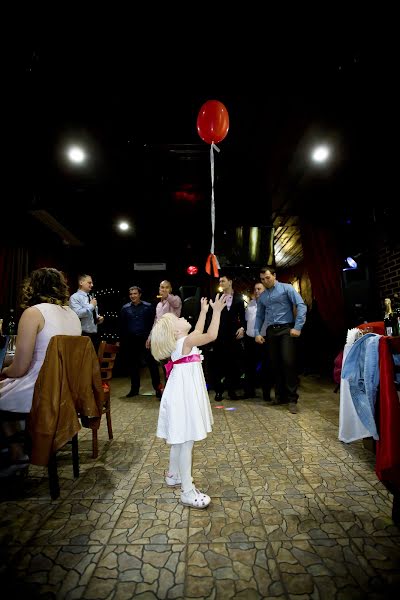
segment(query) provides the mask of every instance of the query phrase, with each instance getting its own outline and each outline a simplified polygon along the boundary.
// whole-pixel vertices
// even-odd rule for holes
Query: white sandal
[[[211,503],[211,498],[207,495],[201,492],[197,488],[193,488],[186,493],[182,492],[181,497],[181,502],[183,505],[198,509],[205,509]]]

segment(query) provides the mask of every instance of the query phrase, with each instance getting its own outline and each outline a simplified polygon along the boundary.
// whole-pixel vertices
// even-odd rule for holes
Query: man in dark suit
[[[221,313],[221,317],[218,336],[209,352],[210,373],[215,391],[215,401],[221,401],[223,392],[226,389],[231,400],[239,399],[236,392],[240,382],[240,375],[243,368],[241,355],[243,351],[241,342],[245,332],[245,308],[242,295],[233,291],[233,279],[228,273],[220,274],[219,287],[223,294],[227,294],[227,304]],[[212,309],[207,312],[211,317]]]
[[[122,307],[120,318],[120,327],[122,348],[127,364],[129,364],[129,369],[131,381],[131,388],[126,397],[133,397],[139,394],[140,384],[140,370],[143,358],[149,369],[154,390],[157,397],[160,398],[162,393],[161,389],[159,368],[157,363],[146,346],[146,342],[153,324],[155,316],[155,308],[149,303],[141,300],[142,291],[140,287],[136,286],[129,287],[130,302],[126,304]]]

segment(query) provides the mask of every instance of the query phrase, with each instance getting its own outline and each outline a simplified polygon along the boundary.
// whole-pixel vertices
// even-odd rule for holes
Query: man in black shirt
[[[158,398],[161,398],[162,389],[158,364],[146,347],[146,341],[153,326],[155,315],[155,308],[149,303],[141,300],[142,291],[140,287],[136,286],[129,287],[129,296],[131,301],[123,306],[121,311],[120,320],[121,343],[129,368],[131,380],[131,388],[126,397],[132,397],[139,394],[140,384],[140,370],[143,358],[150,372],[153,387]]]

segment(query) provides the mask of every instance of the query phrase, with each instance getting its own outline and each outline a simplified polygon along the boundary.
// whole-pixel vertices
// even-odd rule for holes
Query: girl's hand
[[[205,314],[208,312],[209,307],[208,300],[206,297],[202,297],[200,302],[201,304],[201,312]]]
[[[217,294],[213,303],[210,299],[210,304],[212,307],[214,311],[218,311],[221,312],[226,305],[226,296],[225,294],[219,295],[221,294]]]

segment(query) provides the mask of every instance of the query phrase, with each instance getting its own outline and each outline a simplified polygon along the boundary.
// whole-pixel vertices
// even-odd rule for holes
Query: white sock
[[[170,450],[169,473],[169,474],[174,476],[178,478],[180,473],[179,468],[179,459],[180,455],[181,447],[182,444],[172,444]]]
[[[192,453],[194,441],[188,441],[180,445],[179,466],[179,470],[181,477],[182,484],[182,489],[184,493],[186,493],[193,489],[192,468]]]

